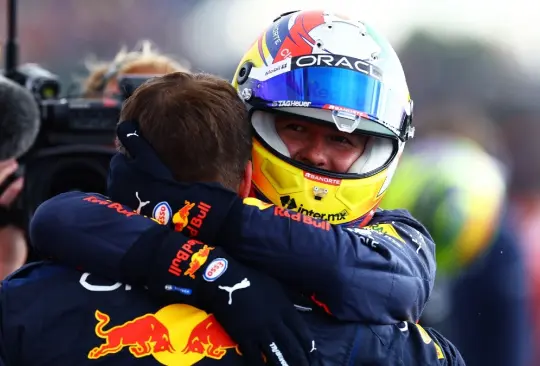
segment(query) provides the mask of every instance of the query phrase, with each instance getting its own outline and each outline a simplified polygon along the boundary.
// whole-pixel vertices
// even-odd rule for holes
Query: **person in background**
[[[35,141],[39,131],[40,116],[37,104],[30,92],[20,85],[0,75],[0,278],[4,278],[8,274],[21,266],[26,261],[28,250],[26,237],[27,219],[20,208],[18,199],[24,188],[24,173],[18,160],[31,148]]]
[[[142,40],[132,51],[128,51],[126,47],[122,47],[112,61],[104,62],[87,61],[86,66],[90,73],[83,83],[83,96],[87,98],[113,97],[119,94],[118,77],[124,75],[161,75],[177,71],[188,72],[189,66],[186,61],[178,61],[171,57],[161,53],[151,41],[147,40]]]
[[[404,208],[408,210],[426,226],[436,243],[437,273],[436,284],[431,298],[423,314],[422,322],[440,330],[455,343],[469,366],[525,366],[530,358],[530,334],[524,260],[515,230],[506,212],[507,205],[505,173],[500,163],[473,140],[455,134],[439,133],[418,141],[409,148],[395,174],[393,183],[380,206],[387,209]]]
[[[20,227],[12,222],[12,214],[10,209],[23,189],[24,183],[24,177],[18,177],[15,181],[8,182],[8,179],[16,172],[19,167],[18,161],[14,158],[0,161],[0,186],[7,186],[0,194],[0,257],[0,278],[4,278],[5,276],[21,266],[26,260],[28,250],[24,230]]]

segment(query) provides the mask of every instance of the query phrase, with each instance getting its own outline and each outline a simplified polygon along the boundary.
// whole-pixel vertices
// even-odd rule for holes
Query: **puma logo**
[[[228,304],[231,305],[232,303],[232,293],[237,290],[242,289],[244,289],[250,286],[250,281],[246,278],[241,281],[241,282],[236,284],[231,287],[225,286],[218,286],[218,288],[227,291],[229,294],[229,299]]]
[[[135,193],[137,199],[139,202],[139,204],[135,212],[140,215],[141,214],[141,210],[142,208],[150,203],[150,201],[141,201],[140,197],[138,192]]]

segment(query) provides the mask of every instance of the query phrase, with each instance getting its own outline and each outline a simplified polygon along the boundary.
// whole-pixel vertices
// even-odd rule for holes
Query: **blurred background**
[[[132,49],[141,39],[149,39],[165,54],[194,71],[205,71],[230,79],[239,60],[266,25],[284,11],[322,7],[369,21],[387,35],[402,60],[415,108],[416,139],[409,143],[383,208],[406,207],[426,225],[438,243],[439,279],[423,321],[440,329],[462,351],[469,365],[540,365],[540,353],[533,351],[540,342],[540,217],[540,72],[540,31],[538,13],[528,0],[495,3],[487,0],[381,0],[375,1],[313,0],[263,1],[249,0],[23,0],[18,6],[19,63],[35,62],[60,77],[64,93],[89,75],[88,65],[100,61],[111,62],[123,46]],[[6,2],[0,2],[0,45],[6,38]],[[52,193],[72,188],[64,185]],[[40,169],[47,169],[47,163],[41,162]]]

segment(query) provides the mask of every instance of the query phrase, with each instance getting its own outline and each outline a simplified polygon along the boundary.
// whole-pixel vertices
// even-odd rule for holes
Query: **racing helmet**
[[[241,60],[232,83],[247,106],[254,131],[253,162],[253,196],[316,218],[324,219],[333,224],[351,224],[366,225],[374,214],[391,180],[406,141],[413,137],[412,116],[412,103],[401,64],[395,52],[386,39],[372,27],[362,21],[320,10],[296,11],[282,14],[261,34]],[[324,170],[292,159],[286,146],[276,131],[275,120],[278,113],[298,117],[306,121],[331,126],[347,133],[369,135],[364,152],[345,173]]]

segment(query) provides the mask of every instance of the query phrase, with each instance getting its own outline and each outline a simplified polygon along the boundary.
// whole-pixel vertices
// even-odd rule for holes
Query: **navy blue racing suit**
[[[232,366],[245,365],[234,343],[212,315],[187,304],[169,304],[148,296],[144,289],[109,280],[87,273],[48,262],[40,262],[25,266],[4,280],[0,292],[0,365],[12,366],[103,365],[186,365],[208,366],[217,365]],[[325,366],[385,365],[465,365],[453,346],[434,330],[403,322],[395,325],[371,325],[349,322],[340,322],[326,315],[321,309],[305,307],[303,315],[316,337],[317,347]]]

